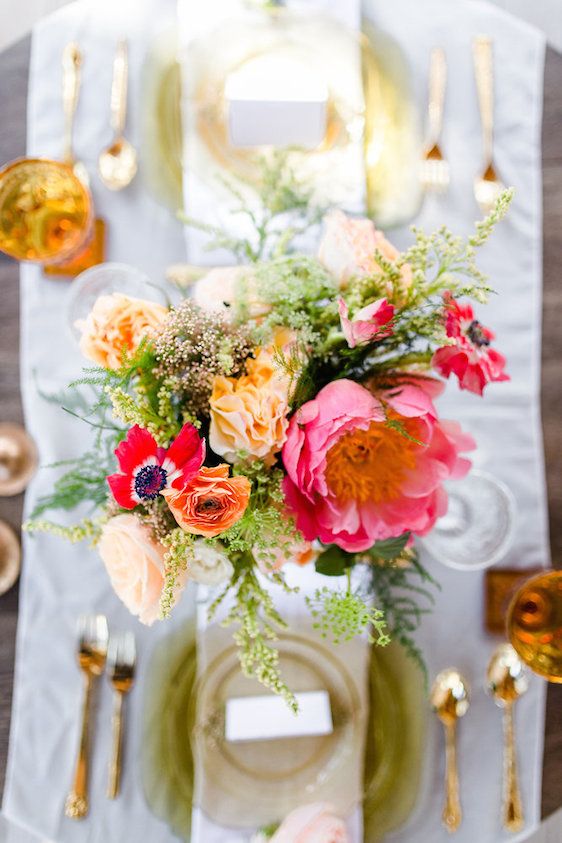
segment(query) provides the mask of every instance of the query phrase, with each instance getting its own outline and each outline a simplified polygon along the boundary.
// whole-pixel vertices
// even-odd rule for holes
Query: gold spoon
[[[128,57],[127,42],[123,40],[118,43],[113,68],[113,78],[111,94],[111,125],[114,135],[112,142],[99,156],[98,167],[101,179],[107,188],[115,191],[123,189],[131,183],[137,171],[137,154],[135,149],[132,145],[124,136],[126,120],[128,69]]]
[[[71,42],[64,48],[62,60],[63,73],[62,82],[64,125],[64,141],[63,162],[72,168],[76,176],[87,186],[89,185],[89,177],[85,165],[81,162],[76,160],[73,148],[73,135],[75,114],[78,102],[80,87],[80,71],[82,63],[82,54],[76,42]]]
[[[432,707],[444,726],[446,746],[445,801],[442,816],[442,822],[446,829],[451,833],[458,829],[462,820],[462,813],[459,795],[459,786],[456,753],[456,726],[458,718],[465,714],[469,706],[469,694],[468,683],[456,669],[450,668],[439,673],[434,682],[431,692],[430,699]]]
[[[504,186],[495,169],[493,162],[494,87],[493,62],[493,51],[492,40],[486,36],[479,36],[473,40],[473,54],[475,74],[482,127],[484,162],[483,173],[474,179],[474,195],[483,213],[488,215],[500,193],[504,190]]]
[[[517,653],[510,643],[503,643],[494,652],[487,668],[487,688],[498,706],[503,708],[504,754],[504,794],[502,816],[503,825],[506,830],[514,832],[520,830],[525,824],[517,773],[517,762],[514,737],[513,706],[516,701],[528,689],[528,680],[525,668]]]

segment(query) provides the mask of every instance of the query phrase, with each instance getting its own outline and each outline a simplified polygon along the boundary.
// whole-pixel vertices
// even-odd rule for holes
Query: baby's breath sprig
[[[188,569],[189,561],[193,554],[194,537],[180,528],[176,528],[161,538],[162,544],[168,548],[165,558],[165,565],[164,584],[160,600],[160,619],[168,618],[175,604],[182,582],[182,576]]]

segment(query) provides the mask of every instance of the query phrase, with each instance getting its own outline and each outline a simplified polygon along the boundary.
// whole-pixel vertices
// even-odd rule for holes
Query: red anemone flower
[[[132,509],[142,502],[152,500],[161,494],[163,490],[172,488],[181,490],[197,473],[202,466],[205,456],[205,443],[193,425],[186,423],[168,449],[159,447],[153,436],[146,430],[136,425],[129,430],[126,439],[120,443],[115,452],[121,471],[106,478],[117,504],[126,509]]]
[[[444,377],[448,379],[452,372],[458,377],[460,388],[481,395],[488,382],[506,381],[510,379],[504,371],[506,361],[504,356],[490,346],[495,337],[494,333],[474,318],[474,312],[471,305],[458,303],[450,293],[444,293],[445,311],[445,325],[447,336],[454,340],[453,344],[439,348],[433,355],[432,366]]]

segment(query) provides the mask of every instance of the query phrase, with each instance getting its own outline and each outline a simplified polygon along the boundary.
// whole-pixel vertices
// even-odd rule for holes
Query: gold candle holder
[[[21,548],[19,540],[13,529],[5,521],[0,521],[0,594],[5,594],[14,584],[19,576],[21,564]]]
[[[0,423],[0,496],[4,497],[16,495],[23,491],[27,486],[37,467],[38,458],[35,443],[21,426],[10,423]]]

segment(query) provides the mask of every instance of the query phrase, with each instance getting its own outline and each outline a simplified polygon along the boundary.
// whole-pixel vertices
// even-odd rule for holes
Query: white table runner
[[[4,806],[7,815],[56,842],[102,843],[119,838],[165,843],[173,837],[167,827],[151,814],[144,801],[138,765],[145,666],[153,643],[171,628],[166,623],[146,631],[131,619],[112,594],[98,558],[82,547],[71,547],[53,538],[24,539],[25,562],[22,576],[12,732]],[[365,11],[400,42],[411,60],[419,102],[424,102],[429,47],[444,44],[449,57],[449,86],[444,144],[451,161],[453,178],[448,199],[426,207],[419,222],[429,227],[446,220],[454,230],[466,231],[477,212],[472,197],[472,178],[480,164],[479,125],[470,54],[470,36],[485,30],[495,38],[497,58],[497,165],[506,183],[514,184],[519,193],[510,216],[481,257],[500,295],[481,317],[498,332],[498,346],[508,355],[512,383],[491,386],[484,403],[451,389],[441,408],[472,430],[482,447],[478,462],[512,485],[519,507],[514,548],[505,564],[529,566],[548,562],[545,493],[538,405],[541,293],[541,204],[540,131],[542,95],[543,39],[533,29],[483,4],[461,0],[452,7],[449,0],[396,0]],[[146,50],[157,30],[174,12],[172,0],[104,0],[67,7],[37,26],[33,37],[29,97],[28,151],[46,155],[60,155],[62,116],[60,101],[60,55],[67,41],[77,39],[85,51],[82,96],[78,114],[76,149],[93,174],[99,149],[109,140],[108,108],[113,50],[118,37],[126,34],[130,41],[131,81],[129,136],[138,145],[142,89],[140,73]],[[486,661],[494,642],[482,632],[482,574],[451,572],[435,564],[431,568],[444,585],[433,616],[425,622],[420,637],[432,673],[453,661],[470,677],[474,688],[472,708],[461,725],[459,758],[465,822],[456,839],[461,843],[492,843],[511,838],[500,831],[501,734],[499,713],[480,690]],[[131,698],[124,790],[121,800],[110,804],[104,797],[109,740],[110,694],[101,695],[92,773],[92,814],[81,825],[64,819],[63,807],[76,749],[81,681],[71,653],[76,615],[95,608],[107,612],[112,624],[136,629],[140,656],[138,685]],[[33,372],[44,390],[59,390],[78,372],[82,361],[64,332],[66,282],[46,281],[35,267],[22,267],[22,386],[27,426],[39,445],[43,464],[80,452],[89,430],[37,397]],[[109,223],[109,258],[134,263],[158,281],[167,265],[184,259],[182,228],[144,192],[141,176],[129,191],[110,195],[92,178],[97,207]],[[539,816],[544,693],[545,686],[536,679],[518,709],[522,787],[529,829]],[[427,754],[428,774],[422,808],[407,828],[392,838],[407,843],[440,843],[449,837],[439,826],[442,797],[442,737],[436,726],[432,731]],[[52,485],[51,473],[40,472],[28,492],[27,508]],[[176,625],[192,608],[187,595],[171,624]],[[399,246],[409,242],[405,232],[393,236]]]

